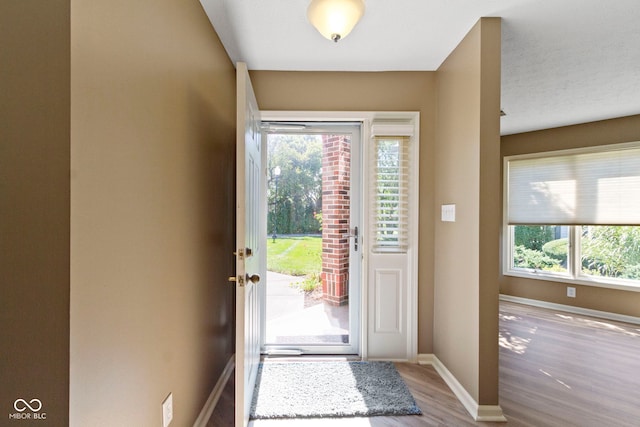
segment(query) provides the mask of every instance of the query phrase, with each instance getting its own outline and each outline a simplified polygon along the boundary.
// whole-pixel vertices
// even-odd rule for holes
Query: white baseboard
[[[544,308],[561,311],[593,317],[601,318],[609,320],[640,325],[640,318],[632,316],[618,314],[579,307],[567,305],[520,297],[500,294],[499,299],[503,301],[511,302]]]
[[[365,360],[372,362],[384,361],[398,363],[412,363],[411,360],[404,358],[368,358]]]
[[[507,422],[507,420],[503,413],[502,408],[498,405],[478,405],[477,415],[475,418],[476,421],[481,422]]]
[[[432,365],[447,384],[475,421],[482,422],[508,422],[499,405],[479,405],[440,360],[433,354],[419,354],[417,363],[425,365]]]
[[[205,427],[209,420],[227,383],[235,367],[235,355],[232,355],[228,361],[220,377],[214,387],[207,400],[198,417],[192,427]]]

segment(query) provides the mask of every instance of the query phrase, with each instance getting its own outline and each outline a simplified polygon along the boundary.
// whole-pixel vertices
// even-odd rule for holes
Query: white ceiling
[[[325,39],[307,22],[306,11],[309,0],[200,0],[232,61],[245,61],[251,70],[346,71],[375,71],[436,70],[477,21],[481,17],[502,17],[502,108],[507,115],[501,118],[502,135],[624,116],[640,113],[640,0],[366,0],[365,15],[349,36],[337,43]]]

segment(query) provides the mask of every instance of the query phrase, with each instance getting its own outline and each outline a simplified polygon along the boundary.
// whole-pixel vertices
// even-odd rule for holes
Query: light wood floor
[[[640,326],[536,308],[524,305],[500,303],[500,404],[511,425],[526,426],[555,426],[604,427],[640,426]]]
[[[626,324],[510,303],[500,302],[500,404],[508,420],[507,426],[538,427],[613,427],[640,426],[640,326]],[[433,367],[399,363],[397,367],[423,412],[421,416],[294,420],[257,420],[250,422],[251,427],[296,426],[350,427],[367,426],[375,427],[398,426],[416,427],[437,426],[483,426],[488,427],[505,426],[505,423],[478,423],[473,420]],[[230,381],[207,427],[233,427],[233,385]]]

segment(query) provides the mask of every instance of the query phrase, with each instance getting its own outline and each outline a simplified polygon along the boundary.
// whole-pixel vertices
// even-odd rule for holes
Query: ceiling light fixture
[[[337,42],[348,35],[363,15],[365,8],[364,0],[312,0],[307,9],[307,17],[311,24],[327,39]]]

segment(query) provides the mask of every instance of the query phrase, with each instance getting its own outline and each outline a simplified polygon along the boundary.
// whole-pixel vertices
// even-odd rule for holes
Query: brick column
[[[350,142],[348,136],[340,135],[323,135],[322,178],[322,281],[323,297],[325,301],[333,305],[343,305],[348,303],[349,265],[349,246],[350,182]]]

